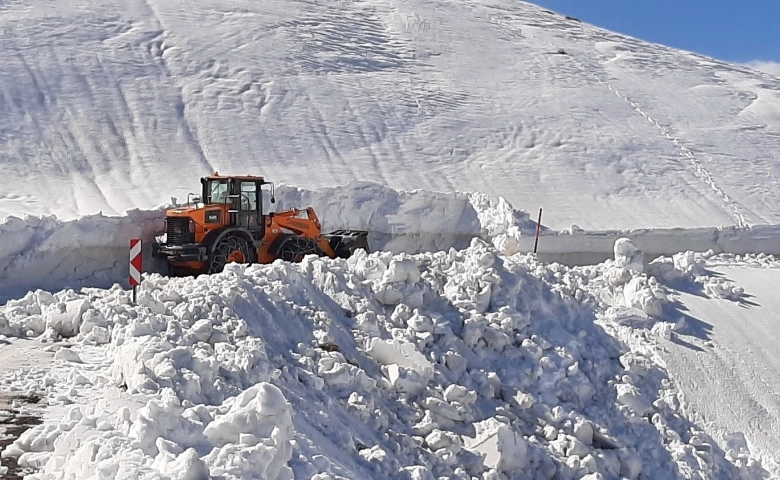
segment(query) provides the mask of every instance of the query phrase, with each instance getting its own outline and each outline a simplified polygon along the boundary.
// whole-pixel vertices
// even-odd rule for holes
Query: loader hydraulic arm
[[[321,234],[321,224],[312,207],[308,207],[305,211],[307,214],[307,218],[302,218],[298,217],[303,211],[299,209],[292,209],[276,213],[269,214],[268,219],[268,226],[273,226],[275,223],[277,227],[286,229],[309,238],[315,238]]]
[[[308,207],[304,210],[308,218],[302,218],[298,217],[303,211],[299,209],[292,209],[268,215],[267,227],[272,228],[279,228],[289,230],[304,237],[313,239],[324,253],[333,258],[335,254],[327,239],[322,236],[321,225],[320,221],[312,207]]]

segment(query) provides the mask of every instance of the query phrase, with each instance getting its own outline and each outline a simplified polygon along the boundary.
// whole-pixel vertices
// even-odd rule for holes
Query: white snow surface
[[[271,180],[311,190],[369,180],[397,190],[484,192],[530,208],[546,207],[546,224],[560,230],[575,224],[587,229],[682,228],[780,224],[780,171],[775,158],[780,145],[780,78],[738,65],[649,43],[591,26],[524,2],[508,0],[351,0],[333,3],[316,0],[129,0],[4,2],[0,17],[0,154],[4,168],[0,191],[0,218],[13,214],[54,215],[63,220],[101,212],[111,215],[138,208],[147,210],[197,188],[197,176],[215,172],[264,174]]]
[[[767,472],[748,446],[720,442],[696,424],[685,396],[664,368],[659,343],[669,336],[659,312],[670,306],[667,288],[638,268],[629,268],[621,255],[638,249],[621,240],[618,258],[594,266],[573,268],[539,262],[532,254],[504,255],[484,240],[475,239],[464,249],[414,254],[379,252],[334,260],[308,256],[301,264],[231,265],[221,274],[182,279],[149,274],[134,306],[123,288],[64,290],[53,294],[39,290],[7,303],[0,311],[0,325],[11,346],[30,338],[55,352],[53,363],[5,372],[0,381],[8,391],[41,394],[60,411],[24,434],[1,454],[35,470],[30,479],[341,478],[562,478],[766,478]],[[676,260],[677,278],[698,279]]]
[[[777,433],[780,429],[780,383],[778,379],[777,334],[780,329],[780,306],[777,289],[780,284],[780,262],[752,259],[750,263],[723,262],[719,265],[708,261],[711,281],[703,284],[706,297],[689,290],[680,292],[677,299],[685,307],[678,321],[680,325],[673,340],[666,344],[669,353],[665,355],[667,367],[687,395],[696,411],[702,425],[722,440],[734,442],[738,446],[744,443],[763,456],[765,465],[780,466],[780,459]],[[729,435],[734,431],[745,432],[744,437]]]
[[[362,479],[667,478],[736,479],[780,478],[776,350],[776,293],[780,230],[780,76],[611,33],[524,2],[506,0],[190,1],[158,1],[5,2],[0,10],[0,157],[5,168],[0,183],[0,387],[4,394],[43,394],[42,406],[14,409],[45,418],[0,453],[0,475],[9,456],[33,473],[31,479]],[[342,261],[309,257],[302,264],[232,265],[221,275],[166,279],[148,253],[167,206],[199,188],[197,176],[214,173],[260,174],[277,183],[277,209],[314,206],[326,229],[367,228],[373,253]],[[145,239],[145,279],[135,306],[126,288],[128,239]],[[537,208],[545,207],[539,254],[532,256]]]

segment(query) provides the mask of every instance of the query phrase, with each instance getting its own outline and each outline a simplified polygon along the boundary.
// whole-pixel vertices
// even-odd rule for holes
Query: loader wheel
[[[324,256],[324,253],[313,239],[297,236],[288,239],[281,247],[278,255],[282,260],[290,262],[300,262],[307,254],[315,254],[319,256]]]
[[[209,267],[209,273],[217,273],[222,272],[227,263],[255,263],[255,253],[252,248],[246,240],[237,236],[228,236],[221,239],[212,250],[211,259]]]

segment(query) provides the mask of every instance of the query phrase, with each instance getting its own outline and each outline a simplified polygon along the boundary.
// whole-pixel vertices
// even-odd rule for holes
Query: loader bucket
[[[367,239],[368,232],[361,230],[337,230],[324,235],[328,240],[337,257],[340,258],[349,258],[357,249],[362,249],[370,254],[370,250]]]

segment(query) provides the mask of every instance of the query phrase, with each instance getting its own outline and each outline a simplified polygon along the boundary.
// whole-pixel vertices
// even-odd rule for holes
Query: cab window
[[[208,204],[219,203],[225,203],[228,195],[228,184],[227,180],[211,180],[209,183],[207,197],[204,202]]]
[[[241,200],[241,210],[249,210],[253,211],[257,209],[257,189],[256,182],[248,181],[243,181],[240,186]]]

